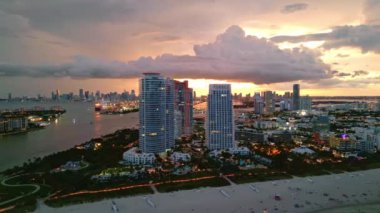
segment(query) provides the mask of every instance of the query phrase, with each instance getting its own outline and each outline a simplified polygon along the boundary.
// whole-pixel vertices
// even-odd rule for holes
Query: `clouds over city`
[[[298,81],[335,85],[331,82],[339,81],[339,85],[349,85],[349,81],[368,79],[378,75],[380,55],[380,5],[378,0],[339,0],[335,1],[323,0],[298,1],[290,0],[238,0],[234,1],[226,0],[181,1],[163,0],[159,3],[143,0],[63,0],[57,1],[35,0],[1,0],[0,5],[0,77],[5,80],[9,76],[42,77],[66,77],[73,79],[91,79],[98,80],[103,78],[118,79],[135,78],[140,76],[142,72],[158,72],[174,78],[215,79],[239,82],[253,82],[257,84],[270,84]],[[270,85],[260,85],[270,89]],[[42,78],[41,82],[49,80]]]
[[[380,52],[380,1],[376,0],[366,0],[363,5],[362,14],[364,18],[361,24],[357,25],[346,25],[336,26],[332,27],[331,32],[305,34],[296,36],[276,36],[271,38],[272,41],[277,42],[285,42],[296,43],[314,41],[324,41],[322,47],[326,49],[338,49],[344,47],[359,48],[363,53],[372,52],[379,54]],[[301,7],[301,6],[295,6],[295,8]]]
[[[137,60],[131,61],[127,63],[117,62],[110,62],[83,57],[76,57],[72,63],[62,65],[50,66],[24,66],[8,65],[4,64],[0,65],[0,73],[4,76],[16,76],[23,75],[35,77],[50,76],[58,77],[89,78],[129,78],[138,77],[144,72],[159,72],[165,75],[177,78],[191,78],[195,79],[200,78],[225,80],[245,82],[252,82],[258,84],[264,84],[293,81],[302,80],[316,80],[328,78],[330,67],[319,59],[321,53],[305,48],[300,48],[281,50],[273,43],[263,38],[262,39],[252,36],[246,36],[244,31],[238,26],[231,26],[225,32],[221,34],[211,43],[198,45],[194,45],[194,55],[184,55],[164,54],[155,58],[149,57],[142,57]]]
[[[356,70],[351,73],[343,72],[341,72],[334,70],[329,73],[333,75],[333,76],[342,77],[351,77],[353,78],[362,76],[366,76],[370,73],[368,71],[362,70]]]
[[[311,41],[326,41],[322,46],[326,49],[331,49],[345,47],[351,47],[358,48],[364,53],[370,52],[380,53],[380,25],[366,25],[350,26],[340,26],[333,28],[331,32],[325,33],[321,33],[309,34],[297,36],[277,36],[270,39],[275,42],[285,42],[297,43]]]

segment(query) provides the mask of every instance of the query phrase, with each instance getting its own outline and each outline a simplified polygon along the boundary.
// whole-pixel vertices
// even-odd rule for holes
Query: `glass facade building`
[[[233,107],[233,103],[230,84],[210,84],[209,87],[208,103],[207,108],[207,115],[205,127],[206,131],[206,140],[208,148],[212,150],[223,150],[235,147],[234,139],[234,130]]]
[[[140,101],[139,118],[140,122],[139,141],[140,149],[145,153],[160,153],[173,147],[175,142],[174,137],[174,84],[173,80],[162,77],[159,73],[145,73],[143,77],[140,81]]]
[[[181,137],[179,136],[185,135],[187,136],[192,134],[193,120],[193,89],[188,87],[188,81],[181,82],[177,81],[174,82],[175,88],[175,107],[176,127],[175,125],[176,131],[176,137]]]
[[[293,87],[293,110],[300,110],[300,85],[298,84],[294,84]]]

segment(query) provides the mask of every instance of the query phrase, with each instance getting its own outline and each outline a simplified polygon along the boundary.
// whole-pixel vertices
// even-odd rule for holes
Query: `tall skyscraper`
[[[234,138],[235,140],[234,133],[233,103],[230,84],[209,84],[209,90],[207,111],[206,126],[206,140],[208,148],[212,150],[222,150],[234,147],[235,145]]]
[[[95,98],[96,96],[96,100],[100,100],[101,96],[100,91],[96,91]]]
[[[270,114],[274,112],[275,110],[275,106],[274,93],[271,91],[266,91],[263,93],[264,99],[264,105],[265,103],[264,111],[265,113]]]
[[[84,95],[85,99],[85,100],[89,100],[90,96],[90,92],[89,91],[85,91]]]
[[[57,89],[55,92],[55,100],[58,100],[59,102],[60,98],[60,91]]]
[[[131,95],[130,93],[131,99],[132,100],[136,100],[136,96],[137,98],[135,91],[136,90],[131,90]]]
[[[283,96],[284,99],[290,99],[291,97],[291,93],[289,92],[285,92]]]
[[[84,94],[84,90],[83,89],[79,89],[79,96],[81,100],[84,100],[85,99]]]
[[[311,110],[312,108],[312,101],[311,97],[307,95],[308,96],[304,96],[300,97],[300,108],[298,109],[303,110]]]
[[[293,87],[293,110],[299,110],[300,108],[300,85],[298,84],[294,84]]]
[[[143,77],[140,81],[140,105],[139,116],[140,122],[139,141],[140,149],[146,153],[160,153],[174,146],[174,84],[173,80],[162,77],[159,73],[145,73]]]
[[[257,92],[256,94],[255,92],[254,99],[254,110],[255,114],[263,114],[264,112],[264,103],[261,97],[259,92]]]
[[[11,101],[12,99],[12,94],[10,93],[8,93],[8,101]]]
[[[55,92],[53,90],[51,93],[51,98],[52,100],[56,100],[55,96]]]
[[[193,119],[193,89],[188,87],[188,81],[181,82],[177,81],[174,82],[175,92],[174,94],[175,98],[175,111],[178,111],[176,118],[176,137],[180,137],[182,135],[191,135],[192,133]]]

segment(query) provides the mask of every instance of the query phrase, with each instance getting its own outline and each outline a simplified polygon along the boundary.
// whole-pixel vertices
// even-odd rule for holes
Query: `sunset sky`
[[[275,90],[281,93],[291,89],[291,85],[296,82],[301,84],[302,95],[380,95],[380,0],[315,0],[305,1],[273,0],[199,0],[189,1],[167,0],[157,1],[136,0],[0,0],[0,98],[11,92],[15,95],[49,95],[52,90],[58,89],[63,92],[78,92],[79,87],[91,91],[100,90],[104,92],[138,89],[137,79],[144,72],[160,72],[164,75],[178,79],[190,79],[190,85],[200,94],[207,94],[207,83],[232,82],[233,92],[252,93],[256,91]]]

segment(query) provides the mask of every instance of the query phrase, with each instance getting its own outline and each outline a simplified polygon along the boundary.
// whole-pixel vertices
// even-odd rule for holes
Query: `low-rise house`
[[[191,155],[187,153],[175,152],[170,156],[170,158],[173,162],[184,161],[182,162],[187,162],[191,160]]]
[[[222,154],[222,152],[227,152],[231,154],[232,155],[237,155],[246,156],[252,153],[251,152],[247,147],[233,147],[235,148],[230,148],[226,150],[216,150],[210,151],[209,156],[212,157],[216,157]]]
[[[376,128],[372,127],[367,128],[359,127],[350,128],[355,132],[354,135],[358,141],[359,143],[359,150],[363,152],[367,152],[371,153],[376,152],[376,146],[378,150],[378,148],[377,146],[380,134],[376,131]]]
[[[135,165],[138,164],[143,165],[147,165],[154,164],[156,160],[156,158],[154,154],[152,153],[139,153],[137,147],[134,147],[123,153],[123,160],[128,163]]]
[[[277,129],[279,126],[277,122],[275,121],[270,121],[264,120],[266,121],[260,120],[254,122],[253,127],[257,129]]]
[[[68,170],[79,170],[81,168],[81,164],[80,161],[70,161],[66,162],[66,164],[62,166],[63,169]]]
[[[312,155],[315,154],[315,151],[312,150],[305,146],[302,146],[295,148],[291,150],[293,153],[300,154]]]
[[[184,175],[190,173],[192,171],[191,167],[187,166],[183,166],[181,167],[176,167],[172,173],[175,175]]]
[[[237,155],[246,156],[252,153],[251,152],[247,147],[236,147],[234,148],[230,148],[226,151],[233,155]]]
[[[272,160],[268,158],[264,157],[260,155],[254,155],[255,160],[256,160],[262,164],[264,165],[268,165],[272,164]]]

